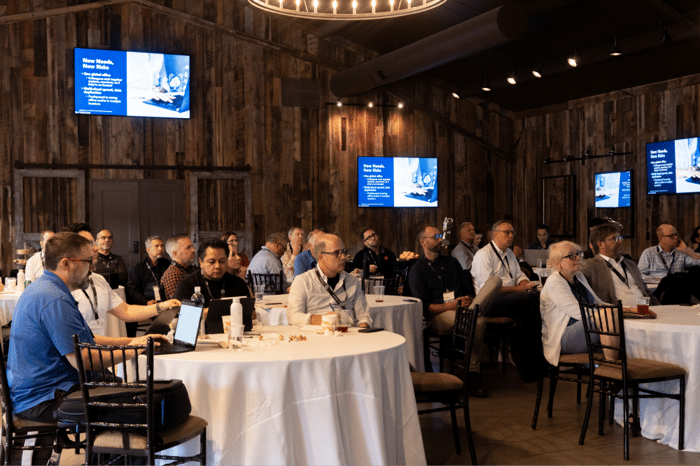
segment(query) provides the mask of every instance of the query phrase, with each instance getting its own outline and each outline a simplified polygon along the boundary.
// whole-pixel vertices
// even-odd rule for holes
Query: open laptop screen
[[[183,342],[192,345],[196,343],[198,334],[200,321],[203,310],[201,306],[189,304],[183,302],[180,309],[179,316],[174,336],[174,340]]]

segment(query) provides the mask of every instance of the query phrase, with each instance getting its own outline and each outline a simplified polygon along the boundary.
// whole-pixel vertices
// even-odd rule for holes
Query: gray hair
[[[145,245],[147,249],[150,248],[153,241],[156,240],[164,241],[162,237],[158,235],[153,235],[146,238],[145,243]]]
[[[499,231],[498,229],[502,224],[506,223],[512,226],[514,226],[513,225],[512,221],[508,220],[500,220],[495,223],[494,223],[492,227],[492,231]]]
[[[287,237],[284,234],[280,233],[274,233],[270,235],[269,235],[266,240],[267,243],[281,243],[282,245],[286,246],[289,241]]]
[[[577,244],[570,241],[563,241],[552,244],[549,248],[549,255],[547,261],[547,267],[553,268],[561,262],[562,258],[566,255],[565,252],[572,248],[577,252],[581,252],[581,247]]]
[[[291,237],[296,229],[298,229],[302,231],[303,233],[303,228],[302,228],[298,226],[293,226],[288,232],[288,237]]]
[[[468,222],[463,222],[460,226],[460,233],[465,227],[469,226],[473,226],[473,224],[472,223],[467,221]]]
[[[317,236],[323,233],[321,230],[317,229],[313,229],[308,235],[307,238],[307,242],[312,244],[313,245]]]
[[[177,250],[179,240],[185,238],[189,238],[189,236],[185,234],[180,234],[169,237],[165,244],[165,248],[169,256],[173,257],[173,253]]]

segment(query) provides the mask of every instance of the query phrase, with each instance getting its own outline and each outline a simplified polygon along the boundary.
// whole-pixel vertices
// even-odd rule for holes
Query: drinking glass
[[[376,302],[382,302],[384,301],[383,297],[384,299],[385,286],[381,285],[378,285],[374,287],[374,294],[377,295]]]
[[[254,285],[256,301],[262,301],[264,295],[265,285]]]

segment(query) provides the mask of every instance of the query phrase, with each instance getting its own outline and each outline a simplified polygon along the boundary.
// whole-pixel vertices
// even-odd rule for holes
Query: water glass
[[[376,302],[383,302],[384,300],[385,285],[378,285],[374,287],[374,294],[377,295]]]
[[[5,287],[8,289],[12,289],[16,287],[17,283],[17,279],[14,277],[6,277],[5,280]]]
[[[254,285],[254,288],[256,301],[262,301],[264,294],[265,289],[265,285]]]
[[[229,349],[236,349],[237,351],[241,351],[243,344],[243,337],[244,325],[231,325],[229,333],[228,344]]]

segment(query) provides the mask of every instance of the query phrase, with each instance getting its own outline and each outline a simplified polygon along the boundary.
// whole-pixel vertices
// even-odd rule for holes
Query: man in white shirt
[[[471,222],[463,222],[460,228],[460,243],[456,246],[452,252],[452,256],[457,259],[464,270],[469,270],[471,269],[474,256],[479,249],[478,247],[473,244],[475,240],[476,236],[475,228]]]
[[[495,276],[501,278],[502,286],[499,294],[495,296],[491,305],[485,312],[485,317],[506,317],[519,318],[526,312],[529,301],[528,291],[536,286],[535,282],[530,282],[525,274],[521,271],[518,260],[510,248],[513,244],[516,233],[510,222],[502,220],[495,223],[492,228],[493,240],[477,252],[474,257],[471,270],[477,295],[489,277]]]
[[[637,307],[637,298],[642,296],[651,297],[651,305],[659,305],[658,299],[652,295],[643,281],[642,276],[636,264],[631,260],[622,257],[622,244],[623,238],[618,227],[612,224],[605,224],[595,227],[591,232],[589,243],[596,255],[592,258],[584,260],[581,265],[581,271],[597,296],[604,302],[614,304],[621,300],[624,307]]]
[[[317,266],[296,277],[292,284],[288,301],[287,316],[290,325],[321,325],[321,316],[332,311],[331,305],[335,305],[345,317],[341,322],[362,327],[368,327],[372,324],[367,302],[361,287],[360,280],[344,271],[347,259],[347,252],[342,241],[338,236],[327,234],[317,236],[314,245],[314,253],[318,260]]]
[[[41,249],[29,258],[25,267],[25,280],[33,282],[41,276],[44,270],[44,247],[47,240],[54,236],[55,232],[47,230],[42,232],[40,241]]]

